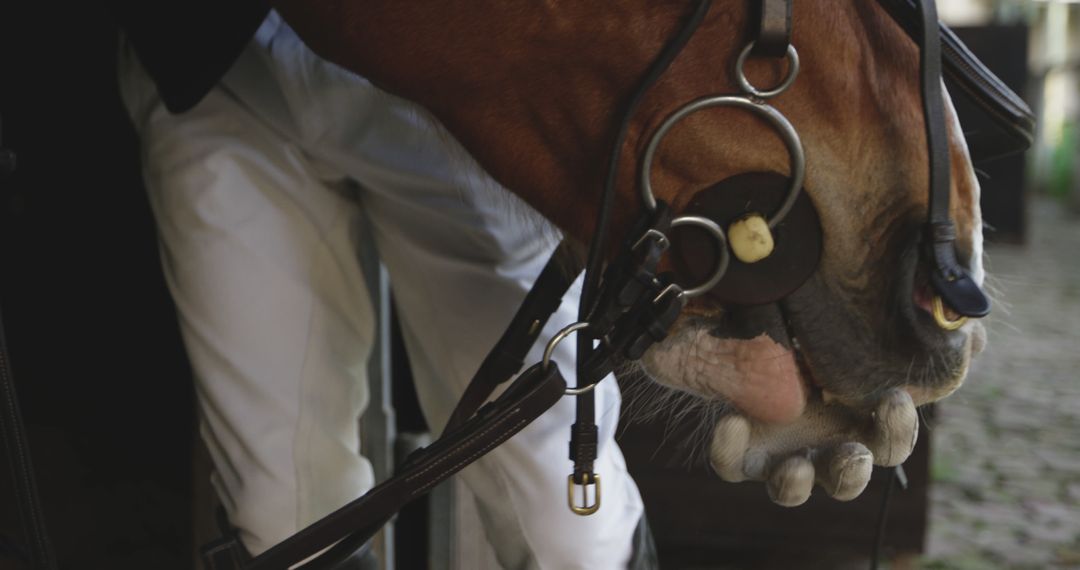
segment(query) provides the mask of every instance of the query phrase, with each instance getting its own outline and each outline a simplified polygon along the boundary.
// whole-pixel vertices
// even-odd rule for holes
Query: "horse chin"
[[[935,382],[909,382],[904,385],[905,390],[911,395],[916,407],[940,400],[950,395],[961,387],[967,376],[972,358],[985,348],[986,340],[986,329],[981,321],[974,321],[964,326],[963,332],[964,344],[958,351],[957,357],[962,363],[951,376],[943,378]]]

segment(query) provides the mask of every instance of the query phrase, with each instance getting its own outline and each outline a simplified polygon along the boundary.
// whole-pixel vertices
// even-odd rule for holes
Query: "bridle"
[[[686,103],[674,111],[653,131],[640,162],[639,187],[643,213],[638,225],[646,229],[629,240],[631,253],[646,244],[652,250],[643,257],[655,261],[670,245],[668,231],[681,225],[696,226],[714,237],[718,258],[709,277],[702,283],[686,287],[675,284],[669,276],[656,275],[656,264],[639,264],[635,269],[640,297],[619,303],[625,314],[661,315],[648,324],[665,331],[688,299],[706,293],[720,283],[730,268],[732,251],[746,267],[761,260],[742,256],[727,235],[749,220],[772,242],[770,231],[780,225],[796,203],[801,190],[805,168],[804,152],[796,129],[768,100],[784,93],[796,80],[799,69],[798,51],[790,44],[793,0],[761,0],[753,38],[740,52],[733,69],[741,93],[705,97]],[[733,107],[755,114],[780,134],[790,156],[790,174],[784,198],[772,212],[749,212],[726,229],[709,217],[686,215],[671,219],[666,206],[655,198],[651,182],[652,166],[658,145],[675,125],[692,114],[714,107]],[[955,248],[956,230],[949,213],[950,193],[950,160],[944,108],[940,30],[934,0],[880,0],[894,17],[916,9],[922,20],[914,30],[909,19],[897,19],[920,46],[920,83],[929,158],[929,209],[924,231],[931,286],[934,290],[933,315],[938,326],[949,331],[959,329],[969,317],[985,317],[991,310],[987,296],[957,259]],[[594,237],[591,243],[578,320],[554,338],[557,343],[568,331],[588,331],[592,334],[578,334],[578,379],[595,382],[604,377],[588,364],[598,352],[610,351],[619,327],[610,325],[611,297],[597,291],[619,285],[618,261],[601,276],[601,267],[615,191],[615,181],[625,136],[640,101],[697,29],[709,8],[712,0],[699,0],[681,31],[655,61],[624,112],[612,154]],[[575,463],[570,492],[571,510],[581,514],[593,513],[599,504],[575,506],[573,484],[585,487],[599,481],[592,471],[596,443],[591,392],[578,393],[577,420],[572,429],[571,456]],[[787,74],[774,88],[757,89],[747,78],[743,67],[751,54],[787,59]],[[1016,122],[1006,124],[1022,136],[1023,149],[1031,142],[1031,131],[1015,128]],[[981,76],[994,77],[971,56],[968,70],[977,70]],[[631,361],[645,352],[639,344],[633,354],[621,354]],[[799,286],[810,274],[803,271],[789,289]],[[998,95],[997,100],[1016,102],[1018,96]],[[957,319],[948,319],[945,306],[961,316]],[[651,341],[663,340],[664,334],[651,334]],[[984,80],[1002,90],[1004,86]],[[642,300],[651,297],[651,304]]]
[[[623,106],[612,147],[592,241],[584,262],[579,247],[567,239],[556,249],[505,332],[481,364],[437,442],[412,454],[389,480],[252,560],[234,538],[216,542],[203,554],[208,568],[281,569],[328,550],[300,568],[330,568],[365,544],[400,508],[510,438],[566,395],[577,397],[577,418],[571,428],[570,455],[575,467],[568,478],[568,505],[573,512],[587,516],[600,508],[600,478],[593,470],[598,444],[593,388],[623,362],[638,360],[654,343],[662,341],[689,298],[704,294],[720,284],[734,267],[751,267],[759,261],[744,254],[730,238],[748,225],[767,233],[782,226],[799,204],[805,163],[803,149],[796,128],[767,101],[785,92],[796,80],[800,66],[796,49],[790,44],[793,0],[759,0],[752,38],[734,62],[739,93],[704,97],[681,105],[654,130],[641,158],[638,180],[642,211],[614,258],[606,261],[617,174],[629,127],[643,98],[689,42],[709,11],[711,0],[696,0],[689,16],[654,61]],[[942,68],[1000,124],[1004,137],[981,140],[972,153],[975,157],[997,156],[1022,150],[1031,143],[1035,120],[1026,105],[979,62],[947,29],[938,25],[934,0],[877,0],[919,45],[921,89],[930,160],[930,195],[924,242],[937,306],[935,318],[941,328],[959,327],[965,318],[986,316],[990,302],[956,257],[954,227],[949,216],[950,167],[941,78]],[[745,213],[725,227],[710,217],[690,214],[677,217],[652,193],[652,163],[658,147],[671,128],[690,115],[713,107],[732,107],[755,114],[779,133],[790,155],[790,171],[784,197],[771,210]],[[702,282],[681,286],[657,268],[671,245],[671,230],[683,226],[697,228],[716,241],[717,259]],[[525,357],[584,265],[585,275],[577,322],[564,328],[547,342],[542,361],[521,372]],[[786,58],[788,73],[777,86],[762,90],[748,81],[742,69],[749,56]],[[569,389],[551,356],[557,344],[577,332],[577,386]],[[502,395],[488,402],[496,387],[514,378]],[[943,310],[946,305],[962,319],[950,321]],[[793,287],[809,274],[795,276]]]

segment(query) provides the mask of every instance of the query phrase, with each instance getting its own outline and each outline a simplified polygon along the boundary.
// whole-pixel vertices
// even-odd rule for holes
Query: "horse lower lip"
[[[930,288],[929,284],[925,283],[918,283],[914,289],[913,297],[912,301],[916,306],[927,314],[931,314],[932,310],[932,300],[934,295]]]

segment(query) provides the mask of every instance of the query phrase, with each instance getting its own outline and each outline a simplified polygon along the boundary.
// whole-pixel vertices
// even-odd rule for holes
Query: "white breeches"
[[[198,107],[179,116],[167,113],[148,78],[130,53],[121,56],[121,90],[142,142],[145,181],[159,229],[164,272],[179,313],[183,337],[195,373],[202,435],[214,461],[213,483],[247,548],[257,554],[371,488],[374,482],[370,463],[360,454],[357,422],[367,403],[366,363],[373,341],[374,317],[357,257],[361,224],[369,224],[379,256],[388,269],[421,405],[430,425],[440,430],[479,363],[503,331],[559,237],[537,214],[486,176],[451,137],[422,110],[315,56],[277,16],[272,13],[232,69]],[[575,517],[566,507],[567,443],[574,402],[569,398],[460,475],[478,500],[484,530],[503,568],[598,569],[624,567],[631,553],[631,538],[643,510],[640,498],[613,438],[620,402],[618,387],[609,379],[597,389],[600,450],[597,471],[603,479],[603,508],[591,517]],[[548,325],[528,362],[540,360],[544,339],[575,319],[578,283]],[[572,385],[574,342],[563,342],[554,355]]]

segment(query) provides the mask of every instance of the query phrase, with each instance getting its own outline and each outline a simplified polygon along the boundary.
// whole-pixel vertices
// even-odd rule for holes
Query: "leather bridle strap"
[[[752,54],[756,56],[761,56],[782,58],[786,56],[791,41],[792,25],[792,0],[761,0],[758,4],[758,24]]]
[[[564,239],[555,250],[518,309],[509,326],[486,357],[470,382],[451,415],[443,432],[454,430],[470,418],[491,395],[499,385],[509,380],[522,369],[528,352],[535,343],[552,314],[557,311],[565,294],[582,270],[584,264],[582,248],[572,240]]]
[[[950,308],[960,315],[968,317],[982,317],[988,315],[990,308],[989,300],[979,286],[957,260],[955,246],[956,231],[950,215],[951,166],[941,68],[942,63],[939,24],[934,0],[918,0],[923,29],[920,40],[920,80],[929,158],[929,180],[930,190],[928,215],[925,238],[928,245],[928,253],[932,263],[930,280],[934,290]]]
[[[930,192],[928,222],[931,226],[952,226],[949,210],[951,183],[951,160],[944,106],[944,96],[941,85],[941,54],[935,2],[931,0],[919,0],[920,13],[922,17],[922,36],[920,46],[920,78],[921,94],[924,111],[924,121],[929,157],[929,184]],[[945,237],[956,232],[949,230],[937,230]]]
[[[677,35],[672,38],[649,67],[635,90],[625,104],[613,143],[593,236],[590,246],[578,315],[580,322],[588,322],[599,302],[602,269],[607,247],[607,236],[616,192],[619,164],[627,134],[637,109],[647,93],[669,67],[693,36],[711,7],[711,0],[697,0],[695,7]],[[593,464],[597,456],[597,429],[595,423],[595,398],[592,390],[577,396],[576,419],[572,429],[570,455],[574,463],[572,478],[577,485],[584,485],[594,481]],[[593,351],[595,338],[587,334],[579,334],[577,340],[577,375],[579,388],[591,383],[585,365]]]

